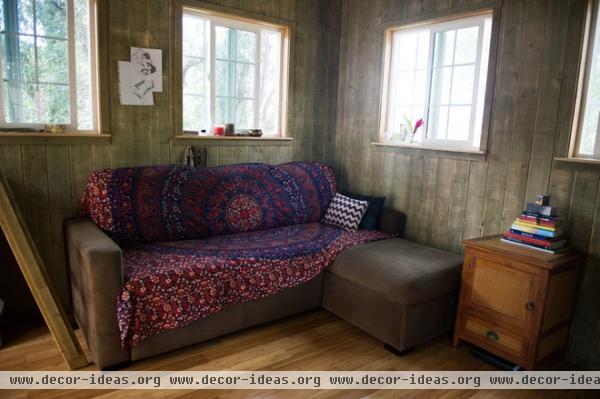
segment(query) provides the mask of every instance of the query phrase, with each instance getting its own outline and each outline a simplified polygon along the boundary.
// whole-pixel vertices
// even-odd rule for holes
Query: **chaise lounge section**
[[[400,238],[392,238],[385,240],[369,243],[345,249],[324,273],[323,307],[352,324],[358,327],[387,344],[394,352],[401,353],[440,335],[451,332],[455,312],[462,260],[460,256],[432,248]]]

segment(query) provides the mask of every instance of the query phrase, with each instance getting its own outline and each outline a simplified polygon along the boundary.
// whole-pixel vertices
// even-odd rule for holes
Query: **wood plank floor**
[[[422,345],[404,357],[398,357],[385,350],[380,342],[324,310],[320,310],[247,330],[132,364],[127,370],[494,370],[492,367],[471,356],[463,344],[457,351],[451,348],[450,337],[444,337]],[[597,398],[599,394],[581,391],[496,391],[472,390],[457,391],[429,390],[425,391],[359,390],[334,391],[330,390],[313,391],[305,390],[240,391],[136,390],[121,391],[95,390],[40,390],[36,391],[0,391],[0,398],[66,398],[70,399],[139,397],[144,399],[159,398],[304,398],[308,397],[321,398],[407,398],[534,399],[559,398],[564,399]],[[32,328],[18,328],[4,333],[5,348],[0,349],[0,370],[66,370],[66,366],[47,329],[42,326]],[[89,365],[86,370],[96,370],[95,365]]]

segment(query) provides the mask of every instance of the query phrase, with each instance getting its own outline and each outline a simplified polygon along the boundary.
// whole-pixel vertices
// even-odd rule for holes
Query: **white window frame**
[[[568,158],[580,158],[594,160],[600,160],[600,115],[595,139],[594,154],[583,154],[579,152],[580,143],[582,134],[583,122],[586,106],[586,99],[588,92],[588,86],[590,79],[590,71],[593,60],[593,51],[595,44],[595,35],[597,30],[600,30],[600,26],[597,26],[598,16],[600,12],[600,0],[588,0],[580,64],[576,101],[568,153]]]
[[[454,17],[450,20],[443,21],[437,20],[424,22],[403,27],[394,27],[387,30],[386,37],[384,75],[382,98],[382,108],[379,133],[379,143],[388,144],[384,139],[388,129],[389,119],[389,110],[391,103],[389,95],[391,82],[393,51],[393,38],[395,32],[417,32],[427,29],[431,31],[427,61],[426,96],[423,108],[423,116],[428,122],[431,109],[431,87],[434,69],[435,35],[442,32],[477,26],[479,30],[475,63],[448,65],[453,67],[452,75],[455,67],[465,65],[475,65],[473,90],[470,104],[472,108],[468,140],[437,139],[429,137],[428,130],[431,124],[426,122],[424,127],[423,138],[420,143],[409,144],[410,146],[431,148],[467,150],[481,150],[485,144],[484,133],[487,103],[487,92],[490,88],[489,81],[494,78],[491,72],[492,52],[496,23],[493,10],[485,10],[480,12]],[[477,111],[477,97],[479,90],[479,77],[482,65],[483,35],[485,21],[488,17],[492,19],[492,23],[488,61],[488,67],[486,81],[482,83],[486,86],[486,90],[483,94],[483,117],[482,126],[478,127],[475,126]],[[480,129],[480,135],[479,146],[474,146],[474,132]],[[453,63],[455,58],[456,40],[454,42]],[[449,103],[448,107],[462,105]],[[452,94],[452,78],[450,90]],[[446,133],[449,128],[446,124]]]
[[[74,12],[74,0],[67,0],[67,31],[69,74],[70,107],[71,123],[65,125],[65,130],[68,131],[82,133],[99,133],[100,120],[99,103],[99,77],[97,57],[98,48],[97,17],[97,0],[88,0],[89,14],[89,30],[90,68],[92,96],[92,130],[81,130],[77,128],[78,124],[77,115],[77,97],[75,51]],[[24,129],[43,130],[46,124],[41,123],[10,123],[6,122],[4,102],[4,81],[2,71],[0,74],[0,128],[7,129],[13,128],[18,129],[26,128]],[[0,70],[3,71],[3,52],[2,48],[3,44],[0,39]],[[33,37],[45,37],[36,35],[34,31]]]
[[[267,137],[286,137],[287,102],[289,63],[289,27],[268,23],[261,21],[214,12],[207,10],[184,6],[180,16],[180,20],[186,15],[195,16],[209,21],[210,29],[209,51],[208,52],[210,68],[209,75],[210,94],[209,103],[211,128],[215,125],[215,105],[217,97],[216,92],[216,81],[214,77],[216,69],[216,41],[215,29],[218,26],[256,33],[256,50],[254,88],[254,124],[259,127],[260,117],[260,79],[261,57],[261,30],[268,30],[281,33],[280,58],[280,81],[279,94],[277,135]],[[236,60],[223,60],[229,62],[244,63]],[[181,94],[183,97],[183,75],[181,85]],[[184,58],[182,51],[179,62]],[[242,97],[229,97],[238,99]]]

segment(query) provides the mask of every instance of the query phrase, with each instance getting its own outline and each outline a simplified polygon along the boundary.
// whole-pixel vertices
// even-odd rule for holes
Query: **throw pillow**
[[[328,224],[334,225],[349,231],[356,231],[361,220],[368,206],[368,202],[353,199],[337,193],[330,203],[328,208],[322,221]]]
[[[386,198],[386,197],[369,196],[365,195],[350,193],[344,194],[349,197],[357,200],[368,201],[369,205],[359,225],[359,228],[369,230],[376,230],[378,225]]]

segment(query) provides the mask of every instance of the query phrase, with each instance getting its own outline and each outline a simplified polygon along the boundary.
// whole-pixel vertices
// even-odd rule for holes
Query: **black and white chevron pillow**
[[[368,201],[356,200],[337,193],[330,203],[325,215],[322,220],[325,223],[337,226],[349,231],[356,231],[361,220],[368,206]]]

